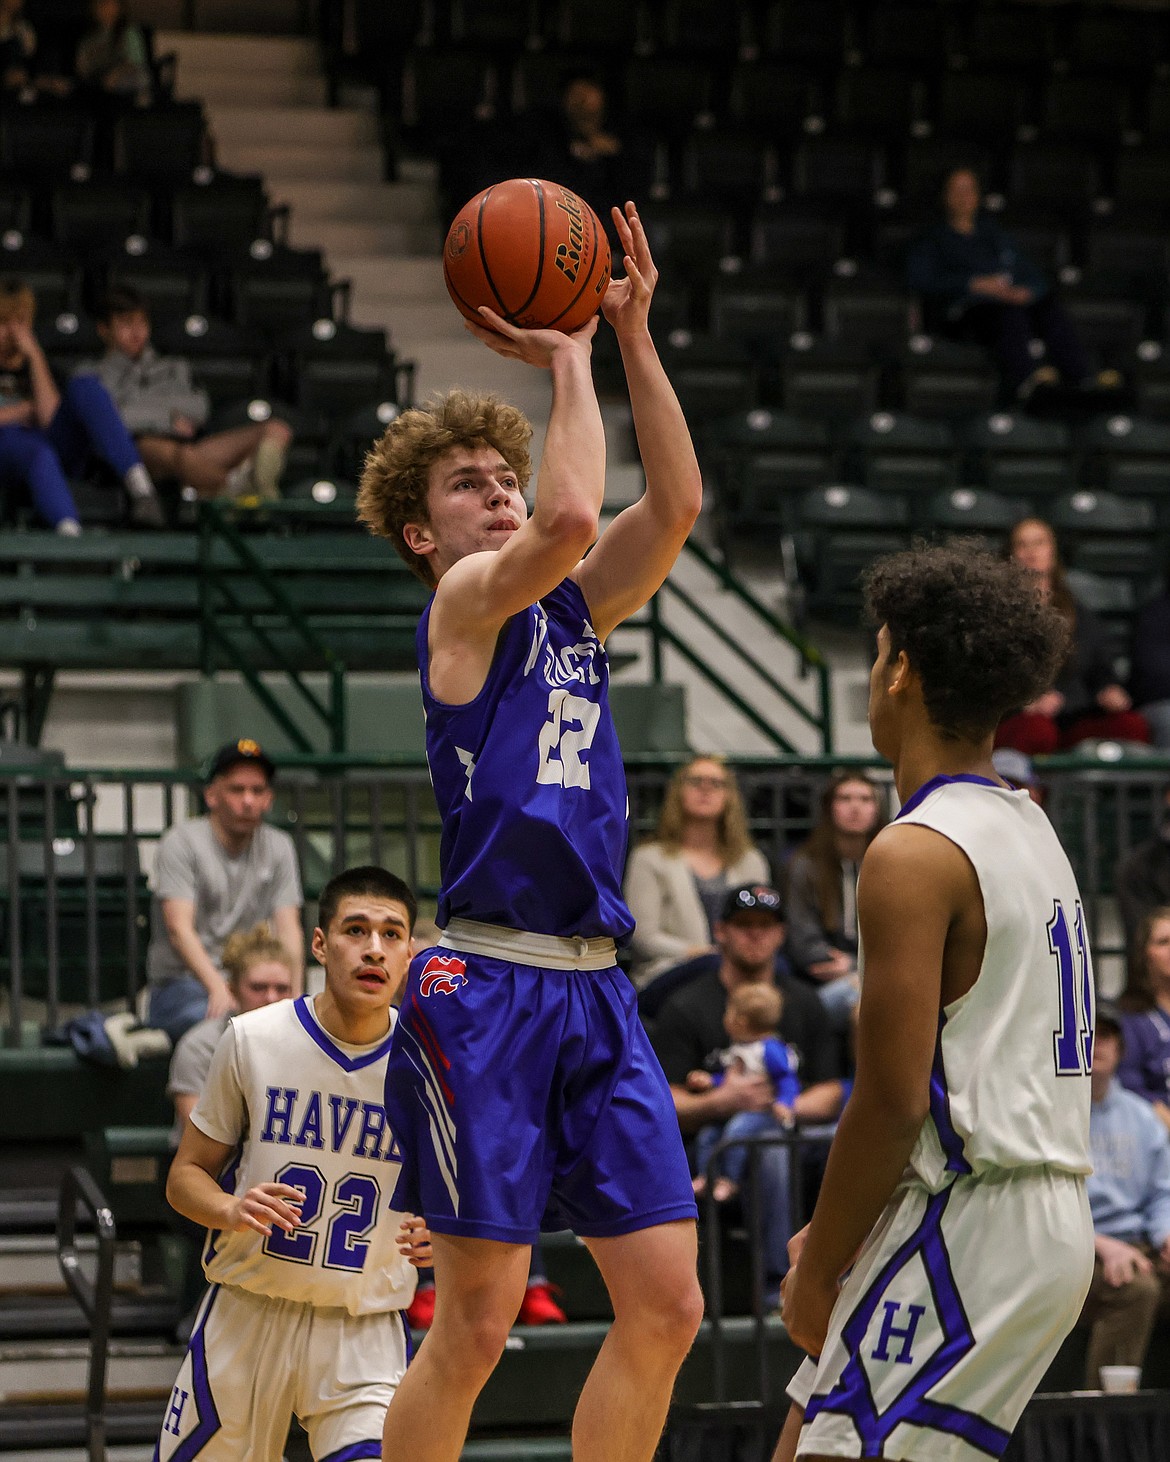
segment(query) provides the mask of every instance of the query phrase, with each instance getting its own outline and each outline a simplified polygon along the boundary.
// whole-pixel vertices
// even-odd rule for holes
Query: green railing
[[[237,527],[231,511],[212,501],[200,505],[200,609],[202,674],[214,674],[215,649],[219,647],[292,742],[305,753],[313,753],[312,741],[264,682],[254,665],[252,646],[258,644],[286,675],[308,713],[325,727],[331,752],[342,753],[347,749],[345,685],[346,665],[316,632]],[[306,682],[296,664],[260,620],[271,615],[280,615],[311,657],[324,665],[328,678],[328,697],[323,700]],[[229,574],[243,568],[270,599],[260,608],[248,608],[236,593]],[[216,543],[225,547],[236,560],[232,570],[216,564]],[[288,517],[290,509],[281,507],[280,517]],[[303,516],[303,510],[293,509],[291,514]],[[230,625],[228,615],[237,622]]]
[[[725,564],[691,539],[683,549],[719,580],[720,587],[735,597],[770,634],[788,644],[797,653],[800,675],[814,674],[816,682],[816,705],[810,709],[756,654],[718,622],[714,615],[674,579],[669,577],[641,615],[626,622],[624,628],[645,629],[650,637],[651,672],[656,683],[663,679],[663,652],[668,646],[682,658],[782,755],[798,753],[795,744],[710,662],[701,657],[687,639],[666,621],[663,610],[668,602],[680,603],[733,657],[818,735],[821,754],[833,753],[831,677],[827,661],[816,647],[788,626],[731,574]]]

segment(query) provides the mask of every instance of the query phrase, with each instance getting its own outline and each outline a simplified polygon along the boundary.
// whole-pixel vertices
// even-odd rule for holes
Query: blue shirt
[[[1170,1234],[1170,1135],[1147,1103],[1114,1081],[1102,1101],[1090,1105],[1090,1144],[1094,1170],[1086,1183],[1095,1231],[1134,1243],[1145,1240],[1159,1249]]]
[[[628,838],[628,803],[624,768],[608,701],[608,660],[590,622],[585,599],[575,582],[567,578],[539,602],[511,618],[501,631],[490,671],[479,694],[464,706],[441,703],[430,690],[428,670],[428,626],[432,601],[419,622],[417,644],[426,721],[427,757],[442,822],[439,926],[459,917],[546,935],[627,938],[634,922],[622,896],[621,878]]]
[[[1123,1037],[1123,1049],[1117,1077],[1123,1086],[1149,1102],[1170,1102],[1170,1019],[1158,1007],[1139,1013],[1124,1013],[1121,1018]]]

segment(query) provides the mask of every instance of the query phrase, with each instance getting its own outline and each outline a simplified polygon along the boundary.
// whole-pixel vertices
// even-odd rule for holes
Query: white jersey
[[[416,1272],[398,1252],[395,1240],[402,1216],[388,1209],[401,1164],[384,1108],[384,1082],[390,1035],[371,1047],[337,1042],[315,1019],[312,996],[268,1006],[232,1019],[216,1051],[206,1085],[190,1119],[206,1136],[237,1149],[219,1178],[225,1189],[238,1195],[263,1182],[283,1182],[303,1190],[302,1226],[290,1234],[275,1227],[268,1238],[256,1232],[210,1232],[203,1256],[207,1279],[268,1297],[343,1309],[356,1316],[405,1308],[414,1296]]]
[[[979,976],[971,990],[943,1010],[932,1076],[930,1113],[911,1156],[911,1168],[928,1188],[937,1191],[954,1175],[1037,1165],[1079,1176],[1091,1172],[1089,1145],[1090,1073],[1094,1016],[1093,979],[1083,909],[1073,871],[1047,817],[1028,795],[973,776],[933,779],[906,802],[897,821],[933,828],[961,849],[972,864],[981,889],[987,926],[986,948]]]

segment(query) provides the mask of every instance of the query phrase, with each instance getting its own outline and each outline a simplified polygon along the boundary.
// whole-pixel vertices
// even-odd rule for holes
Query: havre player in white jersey
[[[285,1001],[233,1018],[215,1053],[205,1088],[191,1116],[169,1175],[167,1195],[175,1209],[209,1229],[203,1264],[210,1284],[167,1406],[155,1462],[279,1462],[292,1416],[303,1422],[317,1462],[380,1457],[383,1415],[409,1360],[410,1338],[404,1313],[415,1292],[414,1264],[430,1258],[423,1221],[387,1211],[401,1162],[383,1104],[386,1061],[396,1014],[391,1005],[409,966],[416,901],[407,885],[382,867],[347,869],[324,888],[311,950],[326,972],[321,994]]]
[[[791,1337],[810,1354],[788,1389],[794,1402],[776,1452],[777,1462],[843,1457],[924,1462],[982,1462],[1001,1455],[1028,1398],[1079,1314],[1093,1271],[1093,1231],[1083,1182],[1090,1169],[1088,1136],[1093,988],[1083,908],[1069,863],[1042,809],[997,777],[990,758],[996,724],[1049,686],[1068,642],[1062,619],[1042,602],[1026,571],[962,544],[915,549],[880,561],[868,576],[867,609],[879,632],[868,707],[874,746],[892,762],[902,813],[874,840],[861,866],[857,905],[863,959],[855,1089],[841,1119],[811,1224],[789,1247],[794,1262],[784,1286],[783,1316]]]

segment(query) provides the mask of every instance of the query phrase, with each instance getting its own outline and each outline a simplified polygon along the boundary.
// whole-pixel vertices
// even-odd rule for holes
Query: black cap
[[[1099,999],[1096,1004],[1095,1023],[1095,1028],[1097,1032],[1105,1031],[1118,1036],[1123,1036],[1123,1028],[1119,1011],[1117,1007],[1112,1001],[1105,999]]]
[[[722,921],[730,920],[736,913],[761,911],[771,915],[779,922],[784,922],[785,912],[781,895],[774,887],[764,884],[747,884],[736,888],[726,895],[721,912]]]
[[[275,777],[275,765],[254,739],[240,738],[224,745],[217,750],[208,763],[205,780],[209,782],[239,764],[251,764],[260,768],[270,783]]]

